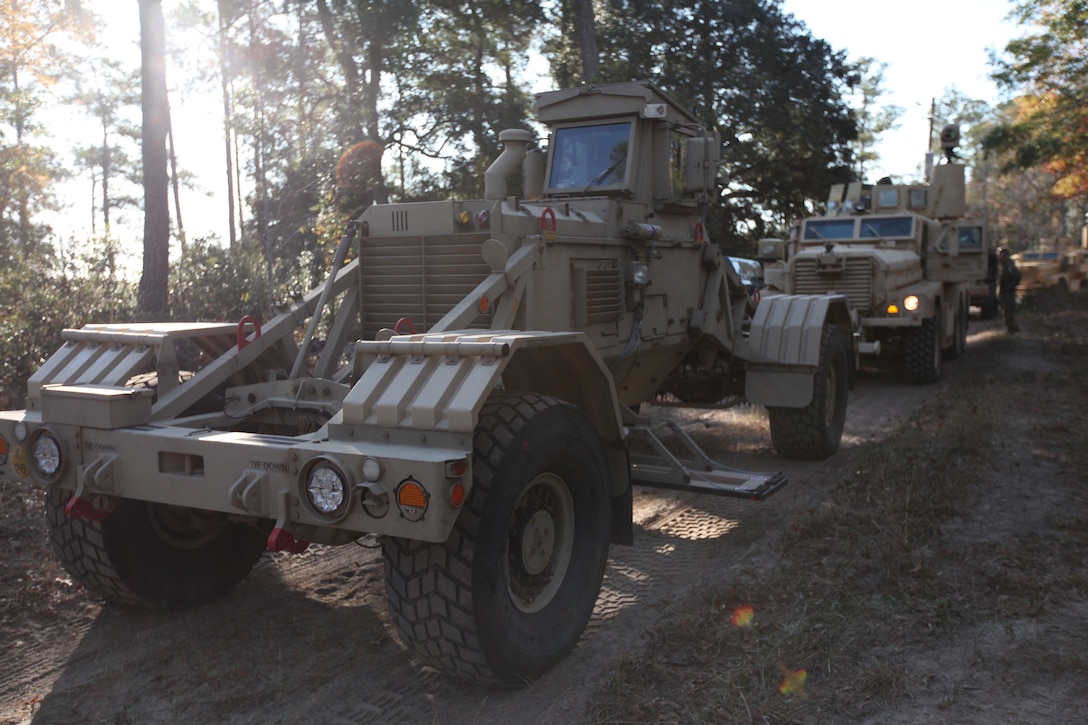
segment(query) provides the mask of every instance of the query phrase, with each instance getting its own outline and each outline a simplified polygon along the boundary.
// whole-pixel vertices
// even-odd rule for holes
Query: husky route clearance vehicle
[[[189,608],[221,596],[246,575],[266,549],[297,553],[310,544],[343,545],[371,533],[382,539],[388,599],[400,637],[420,660],[459,678],[513,686],[532,679],[562,659],[577,643],[599,594],[610,542],[631,543],[633,484],[762,499],[786,482],[780,473],[743,473],[710,460],[675,424],[635,415],[640,404],[662,394],[687,403],[722,404],[740,398],[768,407],[773,445],[784,456],[821,459],[837,450],[844,422],[852,340],[849,309],[840,295],[780,296],[754,307],[723,255],[705,239],[701,215],[715,188],[721,141],[650,82],[540,93],[535,107],[549,134],[546,153],[532,149],[530,131],[503,131],[504,150],[487,172],[485,200],[375,204],[347,227],[326,283],[268,322],[248,317],[236,323],[93,324],[64,332],[64,344],[29,380],[27,410],[0,413],[0,476],[46,487],[48,520],[56,553],[79,583],[106,600],[163,609]],[[322,352],[309,355],[322,312],[330,313]],[[208,360],[194,375],[180,369],[196,350]],[[522,169],[523,195],[507,195],[507,179]]]
[[[909,378],[916,383],[931,383],[941,378],[943,358],[956,359],[965,351],[970,306],[981,305],[983,316],[991,316],[997,307],[984,220],[966,218],[965,167],[954,161],[959,138],[958,126],[946,125],[939,136],[947,159],[933,168],[929,185],[863,184],[857,182],[832,186],[825,216],[803,219],[789,259],[769,276],[768,284],[791,294],[838,293],[846,296],[860,323],[859,354],[904,361]]]

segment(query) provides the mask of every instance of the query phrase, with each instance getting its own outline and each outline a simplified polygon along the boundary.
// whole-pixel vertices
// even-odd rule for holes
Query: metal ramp
[[[222,354],[237,344],[238,325],[233,323],[137,323],[133,324],[90,324],[78,329],[67,329],[62,332],[63,344],[28,381],[28,407],[35,408],[40,404],[41,388],[47,385],[80,385],[123,386],[134,376],[143,371],[151,360],[155,358],[159,379],[159,396],[164,395],[178,385],[179,367],[174,342],[180,340],[191,340],[201,349],[214,357]]]
[[[638,485],[762,501],[774,493],[789,481],[782,472],[749,472],[727,466],[711,459],[673,420],[637,417],[632,425],[626,420],[629,440],[632,444],[629,459],[632,482]],[[662,439],[662,434],[667,434],[674,448],[683,449],[678,455]],[[635,451],[648,448],[646,453]]]

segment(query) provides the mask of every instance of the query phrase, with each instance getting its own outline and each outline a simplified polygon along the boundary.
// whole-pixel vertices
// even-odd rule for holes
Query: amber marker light
[[[398,490],[398,503],[404,506],[418,508],[422,508],[426,506],[427,500],[426,494],[420,485],[414,481],[408,480]]]
[[[421,520],[427,508],[429,496],[426,491],[419,482],[411,478],[407,478],[396,488],[396,501],[403,517],[410,521],[417,521]]]
[[[887,308],[887,314],[892,315],[899,315],[899,310],[898,306],[894,304],[890,304]]]

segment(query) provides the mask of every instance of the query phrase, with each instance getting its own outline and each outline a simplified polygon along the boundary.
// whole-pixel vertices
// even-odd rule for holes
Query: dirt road
[[[792,483],[764,504],[645,490],[637,491],[635,547],[614,547],[595,614],[580,645],[566,661],[538,681],[519,691],[494,691],[452,682],[414,665],[393,634],[385,607],[380,552],[369,546],[315,547],[301,555],[269,554],[226,599],[189,612],[160,614],[104,606],[82,594],[51,556],[37,492],[0,482],[0,541],[7,543],[0,569],[0,722],[85,723],[261,722],[388,723],[546,723],[579,721],[591,692],[607,677],[614,659],[644,645],[641,634],[704,577],[722,578],[767,554],[785,517],[822,497],[850,462],[851,447],[879,439],[926,400],[950,392],[982,362],[971,360],[995,331],[992,325],[975,323],[966,358],[947,367],[944,380],[933,386],[911,386],[894,373],[867,371],[851,394],[846,432],[841,452],[824,463],[788,462],[772,454],[765,418],[758,410],[713,411],[669,410],[709,453],[731,465],[752,470],[785,470]]]

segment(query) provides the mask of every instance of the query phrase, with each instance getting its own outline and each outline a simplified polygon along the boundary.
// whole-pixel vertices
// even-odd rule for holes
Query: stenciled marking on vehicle
[[[291,473],[290,466],[284,462],[278,462],[255,460],[250,460],[246,463],[248,468],[263,471],[277,473]]]
[[[16,476],[20,478],[27,478],[30,474],[30,470],[27,461],[27,452],[25,446],[19,445],[13,449],[11,467]]]
[[[118,449],[115,444],[102,443],[91,441],[84,441],[82,445],[83,450],[99,452],[116,452]]]

